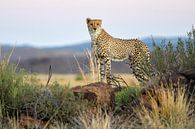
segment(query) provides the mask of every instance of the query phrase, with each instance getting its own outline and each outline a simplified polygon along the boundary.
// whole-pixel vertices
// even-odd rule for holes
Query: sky
[[[86,18],[97,18],[102,19],[102,27],[109,33],[115,37],[126,38],[124,39],[133,38],[142,38],[153,35],[154,36],[184,36],[191,28],[193,23],[195,25],[195,0],[0,0],[0,44],[21,45],[30,45],[39,47],[71,45],[91,40],[86,25]]]

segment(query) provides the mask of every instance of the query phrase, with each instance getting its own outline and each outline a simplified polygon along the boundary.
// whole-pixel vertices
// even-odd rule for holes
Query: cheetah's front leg
[[[111,60],[110,59],[106,59],[106,63],[105,61],[106,65],[106,76],[107,82],[110,86],[111,84],[111,80],[112,82],[111,78],[112,80],[111,69]]]
[[[98,79],[98,81],[101,81],[101,75],[100,72],[101,74],[100,70],[101,72],[100,68],[101,70],[100,61],[98,58],[96,58],[97,66]]]
[[[97,58],[97,62],[98,72],[98,81],[99,81],[103,82],[104,80],[105,75],[104,71],[105,73],[104,66],[104,61],[101,59]]]

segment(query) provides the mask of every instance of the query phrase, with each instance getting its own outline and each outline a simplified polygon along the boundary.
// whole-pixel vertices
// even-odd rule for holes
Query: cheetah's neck
[[[92,41],[95,41],[100,34],[101,34],[102,30],[102,28],[99,28],[95,31],[90,31],[90,34]]]

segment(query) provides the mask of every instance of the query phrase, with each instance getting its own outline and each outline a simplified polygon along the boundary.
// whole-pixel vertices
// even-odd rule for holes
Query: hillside
[[[87,57],[85,53],[86,49],[91,49],[90,44],[90,42],[85,42],[76,45],[64,46],[60,47],[44,48],[37,48],[29,46],[18,46],[14,48],[14,53],[12,54],[11,61],[13,63],[17,63],[20,58],[20,60],[19,67],[24,68],[27,70],[34,72],[43,73],[47,73],[48,71],[49,65],[53,65],[53,72],[58,73],[79,73],[78,67],[75,60],[74,56],[77,58],[82,68],[87,72],[88,70],[87,65],[88,67],[88,61]],[[123,73],[128,73],[131,71],[126,63],[122,62],[113,62],[112,72]],[[160,44],[165,38],[167,42],[168,41],[170,40],[174,44],[176,43],[178,38],[177,37],[173,37],[167,38],[158,37],[153,40],[158,44]],[[1,58],[4,56],[9,54],[13,47],[7,45],[3,45],[1,49]],[[151,50],[152,48],[152,42],[153,42],[152,38],[143,38],[142,40],[148,45]]]

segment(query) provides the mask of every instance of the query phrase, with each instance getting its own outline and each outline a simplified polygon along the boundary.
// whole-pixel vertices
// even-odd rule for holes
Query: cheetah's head
[[[87,18],[86,20],[89,32],[95,32],[101,29],[102,20],[98,19],[93,19]]]

